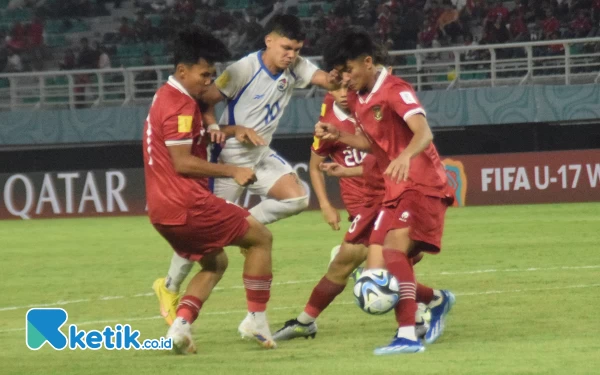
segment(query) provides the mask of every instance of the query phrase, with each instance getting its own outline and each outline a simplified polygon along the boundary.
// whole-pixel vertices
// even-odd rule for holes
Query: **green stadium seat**
[[[298,17],[301,18],[305,18],[310,16],[310,8],[309,4],[298,4]]]

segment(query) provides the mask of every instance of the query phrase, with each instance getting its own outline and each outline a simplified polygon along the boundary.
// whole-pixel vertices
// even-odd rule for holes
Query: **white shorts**
[[[265,198],[272,187],[282,176],[293,173],[296,173],[290,164],[273,150],[269,148],[265,152],[261,153],[259,160],[254,164],[253,168],[257,177],[257,181],[247,187],[249,193],[255,195]],[[216,196],[231,202],[237,202],[245,188],[239,185],[231,178],[215,178],[213,191]],[[242,167],[247,165],[238,165]]]

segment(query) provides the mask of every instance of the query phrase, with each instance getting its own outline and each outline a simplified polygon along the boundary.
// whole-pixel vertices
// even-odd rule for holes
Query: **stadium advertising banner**
[[[454,156],[443,159],[450,184],[456,193],[455,206],[600,201],[600,150],[585,150],[581,151],[567,151],[482,155]],[[22,219],[114,215],[143,215],[146,210],[143,168],[130,168],[126,169],[63,171],[0,174],[0,186],[2,190],[0,206],[0,219]],[[334,204],[342,208],[336,178],[327,178],[327,188]],[[294,168],[306,187],[309,191],[308,163],[295,163]],[[238,203],[245,207],[251,207],[261,199],[257,196],[243,195]],[[311,193],[310,208],[318,208],[316,197]]]

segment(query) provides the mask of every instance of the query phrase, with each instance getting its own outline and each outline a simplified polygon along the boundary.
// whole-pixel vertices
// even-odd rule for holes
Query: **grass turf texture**
[[[206,304],[194,328],[199,354],[185,357],[159,351],[53,350],[48,344],[35,353],[25,346],[25,307],[73,300],[63,306],[69,314],[68,324],[78,324],[79,329],[99,329],[125,322],[141,332],[141,339],[165,336],[167,327],[158,314],[158,306],[150,288],[153,280],[166,274],[172,252],[144,217],[21,221],[0,221],[2,293],[0,303],[0,373],[5,374],[248,374],[356,374],[360,373],[453,374],[592,374],[600,369],[598,316],[600,284],[600,203],[580,204],[454,208],[447,213],[443,252],[437,256],[428,256],[415,268],[420,281],[435,287],[452,289],[458,296],[445,335],[422,354],[382,357],[372,355],[373,348],[388,343],[396,329],[392,313],[379,317],[367,315],[354,306],[349,286],[319,319],[319,332],[315,340],[298,339],[279,343],[277,350],[267,351],[237,337],[237,326],[245,315],[245,299],[241,281],[242,257],[236,249],[228,249],[230,266],[222,282]],[[330,249],[340,241],[344,231],[332,232],[317,212],[308,212],[269,226],[274,234],[274,283],[268,315],[273,331],[301,311],[312,289],[326,270]]]

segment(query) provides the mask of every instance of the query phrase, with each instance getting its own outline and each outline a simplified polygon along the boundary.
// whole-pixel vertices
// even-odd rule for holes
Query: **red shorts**
[[[186,223],[182,225],[171,225],[153,224],[157,231],[166,239],[177,254],[192,261],[198,261],[206,254],[213,251],[219,250],[245,235],[250,225],[246,219],[250,214],[244,209],[215,196],[211,195],[203,205],[188,210]]]
[[[417,242],[417,246],[415,250],[436,253],[440,251],[444,224],[444,218],[448,203],[447,199],[425,195],[413,190],[409,190],[402,194],[396,203],[390,206],[382,207],[369,242],[375,244],[383,245],[385,237],[388,231],[396,229],[409,228],[409,235],[412,240]]]
[[[381,205],[374,205],[369,207],[362,207],[352,212],[355,214],[351,225],[344,238],[344,242],[355,244],[361,244],[368,246],[375,221],[381,208]]]

